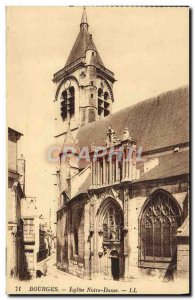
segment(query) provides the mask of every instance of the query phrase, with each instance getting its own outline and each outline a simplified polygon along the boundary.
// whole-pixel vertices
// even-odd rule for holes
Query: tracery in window
[[[122,234],[123,222],[122,214],[119,208],[111,204],[105,213],[103,220],[103,238],[104,242],[111,242],[109,241],[116,242],[120,242],[122,238]]]
[[[176,237],[177,229],[181,224],[181,218],[179,209],[175,201],[171,198],[169,194],[163,191],[158,191],[160,192],[155,193],[144,209],[140,222],[141,236],[140,243],[141,241],[141,260],[154,262],[159,261],[170,261],[176,251]]]

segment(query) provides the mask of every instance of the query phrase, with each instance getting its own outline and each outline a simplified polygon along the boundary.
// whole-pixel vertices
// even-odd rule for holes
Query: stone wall
[[[128,204],[128,252],[129,278],[143,278],[147,277],[151,280],[153,277],[160,278],[164,278],[166,272],[169,264],[161,264],[161,266],[155,267],[149,264],[148,267],[141,267],[139,263],[140,248],[139,237],[139,218],[140,218],[143,206],[149,197],[152,193],[160,188],[170,193],[175,199],[177,201],[182,212],[183,207],[183,203],[188,189],[188,184],[184,183],[176,182],[172,184],[161,183],[161,186],[158,182],[151,187],[148,183],[147,186],[143,185],[138,186],[138,188],[133,188],[133,190],[130,189],[129,194],[130,194]],[[187,252],[185,252],[186,257],[181,260],[184,261],[187,257]],[[181,262],[178,263],[181,264]]]
[[[8,169],[10,169],[14,171],[16,171],[17,167],[17,142],[9,140],[8,141]]]
[[[168,272],[169,263],[154,264],[140,265],[140,219],[144,205],[154,191],[162,189],[172,195],[178,203],[182,213],[183,207],[183,203],[185,199],[188,188],[188,183],[176,181],[174,182],[160,182],[134,185],[126,186],[121,186],[116,188],[112,187],[106,189],[94,191],[89,194],[90,200],[86,201],[85,197],[81,196],[68,204],[59,212],[57,241],[58,253],[58,267],[63,270],[73,275],[88,278],[94,278],[101,275],[105,278],[111,279],[109,259],[106,255],[109,255],[109,246],[106,254],[102,246],[99,220],[99,213],[107,200],[111,199],[120,206],[124,214],[124,253],[122,254],[121,265],[122,270],[121,280],[129,280],[139,278],[148,278],[149,281],[155,278],[164,279],[166,272]],[[182,270],[182,264],[190,265],[185,262],[188,254],[185,247],[178,245],[178,271]],[[75,253],[74,228],[78,233],[78,256]],[[67,243],[65,248],[65,238]]]
[[[72,204],[68,204],[62,209],[57,213],[57,266],[58,268],[76,276],[83,277],[84,275],[84,201],[81,200]],[[75,238],[74,233],[74,229],[78,234],[78,255],[76,252]]]
[[[188,277],[189,275],[189,244],[185,243],[186,244],[179,244],[177,248],[177,277]]]

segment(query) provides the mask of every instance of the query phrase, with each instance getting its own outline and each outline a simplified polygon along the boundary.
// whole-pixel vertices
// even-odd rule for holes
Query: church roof
[[[136,139],[138,147],[142,146],[144,152],[151,151],[157,152],[157,155],[153,154],[151,158],[157,157],[159,163],[150,170],[151,171],[144,172],[144,162],[138,162],[137,167],[140,171],[140,178],[136,182],[162,179],[181,175],[189,173],[189,151],[180,149],[179,152],[170,152],[159,154],[157,150],[161,148],[171,147],[173,151],[175,145],[186,144],[189,142],[189,92],[187,87],[165,93],[151,99],[146,100],[120,111],[101,120],[91,123],[80,128],[76,136],[77,144],[81,149],[84,146],[90,146],[94,141],[97,146],[104,145],[108,127],[111,126],[115,131],[118,138],[122,137],[125,127],[128,127],[131,137]],[[81,186],[80,186],[76,196],[82,193],[86,193],[91,184],[91,176],[89,175]],[[80,163],[80,168],[82,169],[86,167],[85,161],[81,160]]]
[[[149,171],[144,173],[143,166],[144,168],[144,162],[139,164],[139,161],[137,164],[137,169],[140,169],[140,178],[138,181],[152,180],[157,179],[161,179],[190,173],[189,172],[189,151],[182,151],[180,152],[175,152],[164,154],[160,156],[156,156],[157,159],[158,157],[158,165],[153,168]]]
[[[125,127],[128,127],[131,137],[137,141],[137,147],[142,146],[144,152],[154,153],[147,157],[147,161],[154,158],[158,160],[158,163],[148,171],[144,172],[144,161],[137,162],[137,169],[140,170],[140,178],[134,182],[154,180],[189,174],[189,152],[186,148],[174,147],[178,145],[187,145],[189,141],[189,89],[186,87],[165,93],[151,99],[146,100],[122,110],[105,118],[81,127],[76,135],[77,144],[81,149],[84,145],[90,147],[93,142],[98,146],[104,145],[108,127],[111,126],[115,131],[118,138],[122,137]],[[86,193],[91,184],[90,174],[79,188],[76,196],[82,193]],[[158,150],[168,147],[169,151],[160,153]],[[85,168],[86,164],[81,160],[80,168]]]
[[[116,134],[117,138],[121,138],[126,127],[128,128],[131,137],[137,141],[137,147],[142,147],[142,152],[150,151],[171,146],[189,142],[189,92],[187,87],[182,88],[164,93],[156,97],[140,102],[138,104],[131,106],[102,119],[86,125],[79,129],[76,138],[79,147],[88,146],[90,147],[93,142],[98,146],[105,145],[106,134],[109,126],[113,128]]]
[[[84,58],[85,57],[85,53],[88,49],[96,51],[97,55],[96,56],[96,62],[103,66],[104,66],[103,62],[101,58],[93,41],[92,36],[88,31],[88,27],[86,12],[85,7],[84,9],[80,26],[80,31],[74,44],[69,56],[65,65],[65,67],[71,64],[80,58]],[[83,26],[81,25],[86,24],[87,26]]]
[[[91,184],[91,174],[89,174],[85,180],[81,185],[78,190],[78,191],[74,197],[75,197],[83,193],[86,193],[89,188],[90,188]]]

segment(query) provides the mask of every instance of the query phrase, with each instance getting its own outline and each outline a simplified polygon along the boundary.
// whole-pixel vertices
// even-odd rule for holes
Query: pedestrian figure
[[[45,277],[47,274],[47,270],[48,268],[46,262],[44,262],[43,267],[43,273]]]

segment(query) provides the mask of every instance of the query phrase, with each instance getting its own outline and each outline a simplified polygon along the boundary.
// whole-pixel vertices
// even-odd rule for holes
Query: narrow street
[[[43,265],[45,261],[47,265],[47,276],[42,275],[42,276],[29,281],[20,281],[13,279],[11,285],[10,287],[14,294],[26,293],[37,294],[44,294],[48,293],[53,294],[108,294],[114,293],[123,294],[139,294],[143,293],[143,289],[146,294],[150,294],[157,293],[159,289],[164,289],[169,290],[169,293],[180,293],[180,285],[178,281],[174,283],[170,282],[165,283],[160,280],[157,282],[155,278],[155,283],[151,291],[151,285],[147,285],[145,280],[140,278],[139,279],[132,279],[127,282],[121,281],[117,281],[101,279],[86,280],[69,274],[57,269],[56,266],[56,253],[53,253],[50,257],[41,262],[39,262],[37,266],[37,270],[43,271]]]
[[[47,268],[47,275],[45,276],[43,275],[39,278],[38,278],[35,279],[30,281],[34,283],[33,284],[36,282],[39,284],[47,284],[49,279],[50,282],[52,278],[53,282],[56,282],[56,278],[59,282],[61,281],[65,281],[67,282],[68,280],[73,281],[75,281],[75,276],[69,274],[57,269],[56,264],[56,253],[53,253],[51,256],[46,259],[42,261],[37,264],[37,270],[39,270],[43,272],[43,268],[44,262],[46,262]],[[76,282],[83,282],[83,279],[81,278],[76,278]]]

